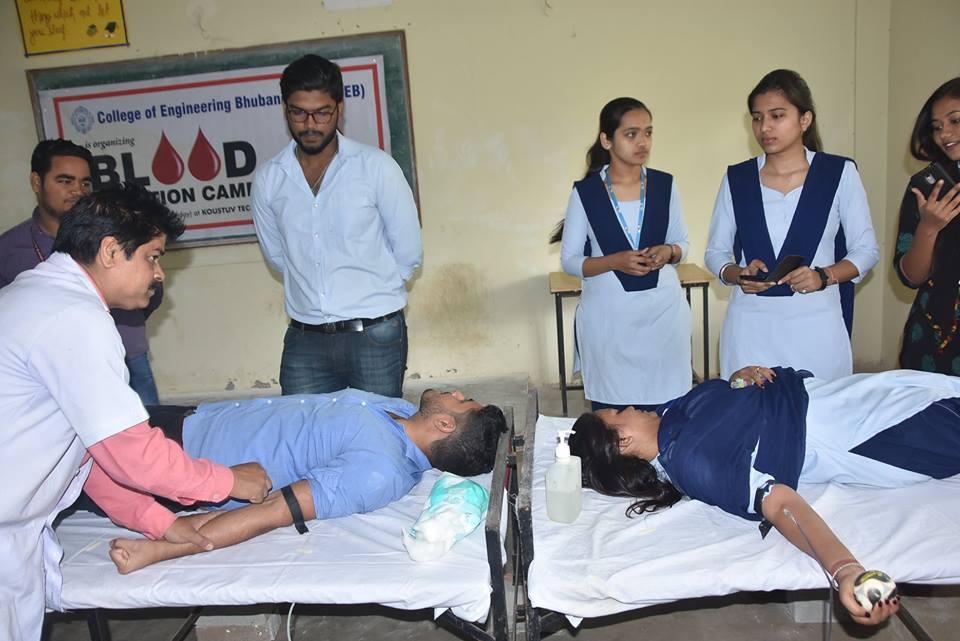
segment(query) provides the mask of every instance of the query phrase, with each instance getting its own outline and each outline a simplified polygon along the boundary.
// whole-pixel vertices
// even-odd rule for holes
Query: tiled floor
[[[631,614],[586,621],[575,635],[578,641],[617,641],[621,640],[670,641],[817,641],[823,638],[822,626],[818,624],[795,624],[784,603],[784,594],[741,594],[723,598],[700,599],[648,609]],[[396,640],[453,641],[458,637],[431,622],[430,612],[403,612],[377,607],[330,607],[297,605],[292,622],[293,637],[295,641],[352,639],[361,640],[387,639]],[[937,641],[960,640],[960,587],[934,589],[914,588],[904,600],[914,616]],[[169,638],[180,627],[180,620],[171,611],[138,611],[111,618],[110,627],[114,641],[160,641]],[[481,401],[515,406],[517,421],[525,415],[522,376],[456,381],[466,393]],[[837,641],[868,638],[877,641],[905,641],[913,638],[901,622],[895,620],[877,630],[833,625],[832,638]],[[52,615],[44,641],[88,641],[86,622]],[[539,389],[540,412],[559,416],[561,406],[559,393],[555,386]],[[209,630],[198,640],[194,631],[187,641],[243,641],[250,638],[242,629],[212,635]],[[571,391],[569,414],[575,415],[587,408],[581,391]],[[440,386],[438,381],[411,381],[406,385],[408,397],[415,398],[428,384]],[[557,640],[573,636],[568,628],[550,637]],[[286,629],[281,629],[278,639],[286,639]]]

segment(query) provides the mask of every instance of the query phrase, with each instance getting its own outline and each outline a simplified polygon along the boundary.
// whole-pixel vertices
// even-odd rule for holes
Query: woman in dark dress
[[[899,360],[900,367],[960,376],[960,226],[960,95],[960,76],[941,85],[925,102],[916,120],[911,139],[911,153],[915,158],[938,163],[957,184],[951,189],[946,189],[942,182],[934,186],[928,199],[916,188],[908,188],[902,201],[894,264],[896,272],[904,284],[918,291],[906,321]]]

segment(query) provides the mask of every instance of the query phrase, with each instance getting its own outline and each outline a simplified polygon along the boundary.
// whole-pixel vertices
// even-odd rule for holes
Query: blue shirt
[[[422,245],[418,216],[412,192],[395,160],[384,152],[337,134],[338,150],[324,176],[318,194],[312,194],[294,152],[294,142],[258,169],[253,182],[251,199],[254,224],[263,254],[271,267],[283,275],[286,313],[292,318],[312,325],[353,318],[375,318],[404,308],[407,300],[404,284],[422,262]]]
[[[350,389],[329,394],[288,396],[202,405],[184,422],[183,439],[185,451],[192,456],[206,458],[228,466],[254,461],[259,462],[269,474],[275,489],[306,479],[310,483],[317,518],[331,518],[372,511],[405,496],[431,465],[424,453],[407,437],[403,427],[386,413],[408,418],[417,410],[408,402]],[[229,509],[241,506],[242,502],[232,501],[223,506]]]

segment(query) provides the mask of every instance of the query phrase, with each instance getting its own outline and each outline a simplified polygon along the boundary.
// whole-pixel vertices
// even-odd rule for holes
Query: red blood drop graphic
[[[161,183],[168,185],[178,182],[183,175],[184,171],[184,164],[182,159],[162,131],[161,139],[152,162],[152,172],[155,178]]]
[[[219,172],[221,164],[220,158],[201,130],[200,128],[188,160],[188,166],[191,173],[195,178],[201,181],[208,181],[213,179]]]

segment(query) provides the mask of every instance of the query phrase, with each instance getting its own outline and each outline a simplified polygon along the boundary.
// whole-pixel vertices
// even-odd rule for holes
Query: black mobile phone
[[[803,264],[804,257],[797,255],[789,255],[784,257],[772,272],[764,273],[761,272],[754,276],[746,275],[740,276],[740,280],[758,282],[777,282],[795,269]]]
[[[911,177],[910,182],[911,186],[916,187],[928,200],[937,181],[942,180],[943,184],[939,193],[941,198],[947,191],[953,187],[956,183],[941,165],[937,163],[931,163],[931,164]]]

